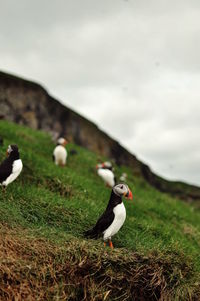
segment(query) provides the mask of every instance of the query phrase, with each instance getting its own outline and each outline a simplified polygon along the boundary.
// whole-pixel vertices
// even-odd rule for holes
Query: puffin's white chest
[[[109,239],[114,235],[117,233],[124,223],[124,222],[126,218],[126,210],[124,205],[123,202],[122,203],[116,206],[113,210],[115,216],[113,221],[111,225],[104,231],[104,234],[103,239],[105,240]]]
[[[99,176],[103,179],[103,181],[111,187],[113,187],[115,183],[114,179],[114,175],[112,171],[108,169],[104,169],[100,168],[97,172]]]
[[[12,169],[12,173],[10,175],[6,180],[2,182],[2,185],[6,186],[12,182],[18,177],[22,170],[23,166],[21,159],[17,159],[19,160],[15,160],[13,163]]]
[[[56,165],[64,165],[66,164],[67,152],[65,148],[66,147],[64,147],[60,145],[57,145],[59,146],[55,146],[57,147],[55,148],[53,153],[55,157],[55,161]]]

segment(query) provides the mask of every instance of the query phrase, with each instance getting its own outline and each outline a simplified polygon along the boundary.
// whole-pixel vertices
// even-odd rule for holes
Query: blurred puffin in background
[[[57,166],[58,165],[64,167],[66,165],[67,155],[67,151],[65,147],[68,142],[67,141],[67,140],[62,137],[57,140],[57,145],[54,150],[53,153],[53,160]]]
[[[112,170],[108,169],[105,164],[106,163],[100,163],[96,165],[97,173],[103,180],[107,186],[112,188],[115,184],[115,176]]]
[[[124,222],[126,218],[126,210],[124,205],[122,199],[123,196],[128,199],[132,199],[133,198],[132,193],[129,188],[126,184],[119,184],[115,186],[114,186],[112,190],[109,202],[105,211],[98,220],[96,224],[93,228],[89,230],[84,233],[85,237],[96,239],[102,235],[103,235],[104,244],[106,247],[106,242],[108,241],[110,248],[113,248],[112,239],[111,241],[112,237],[113,236],[117,233],[124,223]]]
[[[23,166],[22,161],[21,161],[19,152],[18,147],[17,145],[9,145],[6,152],[7,156],[7,157],[0,165],[0,184],[4,189],[18,177],[22,170]]]
[[[127,174],[126,173],[122,173],[122,175],[120,177],[120,181],[122,182],[126,182],[127,180]]]

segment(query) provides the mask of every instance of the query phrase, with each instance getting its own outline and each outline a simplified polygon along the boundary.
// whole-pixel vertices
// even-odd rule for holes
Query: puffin
[[[22,170],[23,166],[22,161],[21,162],[18,146],[13,144],[8,146],[6,154],[7,154],[7,158],[0,164],[0,184],[4,189],[18,177]]]
[[[132,199],[133,197],[132,193],[128,186],[126,184],[122,183],[123,184],[118,184],[113,187],[107,207],[103,214],[102,214],[93,228],[84,232],[85,237],[88,238],[96,239],[100,237],[101,236],[103,236],[104,246],[106,246],[106,242],[108,242],[110,248],[113,248],[112,240],[111,240],[114,235],[118,232],[124,223],[126,218],[126,210],[124,205],[122,199],[123,196],[128,199]]]
[[[120,177],[120,181],[125,182],[126,182],[127,178],[127,174],[126,173],[122,173],[122,175]]]
[[[57,145],[54,150],[53,153],[53,160],[57,166],[58,165],[64,167],[66,163],[67,155],[67,151],[65,147],[68,142],[67,141],[67,140],[61,137],[57,141]]]
[[[104,164],[105,163],[100,163],[96,165],[97,173],[103,180],[107,186],[112,188],[115,184],[115,176],[112,170],[106,168]]]

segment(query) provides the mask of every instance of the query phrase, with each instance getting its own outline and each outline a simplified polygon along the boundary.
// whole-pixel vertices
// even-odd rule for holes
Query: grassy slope
[[[0,215],[2,243],[0,256],[5,256],[5,251],[9,259],[4,271],[0,269],[0,274],[8,273],[11,279],[8,286],[7,280],[2,280],[0,284],[0,297],[9,299],[12,294],[19,295],[23,300],[25,292],[32,287],[32,291],[37,292],[37,299],[63,300],[69,296],[73,299],[81,300],[85,296],[87,300],[125,300],[125,298],[132,300],[155,300],[162,298],[169,300],[197,300],[200,288],[200,212],[191,206],[157,191],[139,178],[133,178],[129,169],[124,167],[115,169],[118,175],[123,171],[128,172],[128,184],[134,195],[134,201],[124,201],[127,211],[127,218],[124,226],[112,240],[116,248],[112,253],[108,248],[104,249],[101,241],[85,240],[82,235],[83,231],[93,225],[106,206],[110,193],[95,172],[97,158],[95,154],[75,145],[69,145],[68,150],[77,149],[77,155],[69,156],[67,168],[58,168],[52,162],[52,153],[54,146],[49,136],[45,133],[1,121],[0,126],[0,134],[4,139],[4,145],[0,150],[0,155],[3,160],[7,144],[18,143],[24,166],[21,176],[12,184],[8,187],[5,195],[0,194]],[[32,276],[23,273],[32,261],[35,265],[34,272]],[[74,267],[72,280],[64,268],[67,264]],[[80,290],[73,289],[73,281],[79,282]],[[46,268],[51,261],[51,272],[49,276]],[[25,251],[14,252],[16,248],[29,250],[27,255]],[[18,281],[13,278],[17,270],[20,275]],[[39,266],[44,267],[45,272],[40,272]],[[12,249],[12,258],[9,254],[8,248]],[[26,290],[21,289],[27,281]],[[120,285],[124,287],[124,292],[119,289]],[[20,266],[16,266],[16,262],[21,262]],[[80,266],[85,271],[79,272]],[[60,266],[59,276],[56,272]],[[6,270],[10,266],[10,273]],[[8,290],[12,286],[12,293]],[[67,281],[71,282],[65,287]],[[46,255],[49,261],[46,263]],[[47,253],[42,252],[45,248]]]

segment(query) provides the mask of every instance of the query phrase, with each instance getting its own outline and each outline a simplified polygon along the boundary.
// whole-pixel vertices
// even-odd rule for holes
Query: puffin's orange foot
[[[104,242],[104,247],[106,247],[106,242]]]
[[[109,246],[112,250],[114,247],[111,240],[109,240]]]

